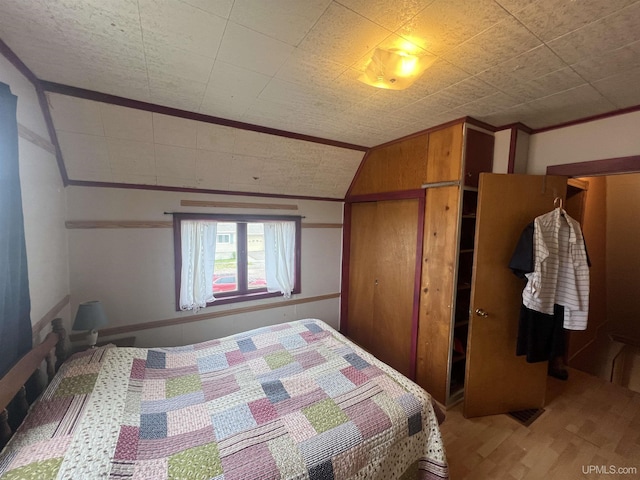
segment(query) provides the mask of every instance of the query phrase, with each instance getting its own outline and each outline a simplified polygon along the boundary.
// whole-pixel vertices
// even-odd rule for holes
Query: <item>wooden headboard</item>
[[[0,381],[0,449],[4,447],[15,430],[23,421],[30,404],[37,398],[51,380],[59,367],[69,354],[69,342],[66,331],[62,325],[62,319],[58,318],[51,321],[52,330],[41,343],[28,352]],[[45,359],[47,364],[47,379],[43,374],[39,367]]]

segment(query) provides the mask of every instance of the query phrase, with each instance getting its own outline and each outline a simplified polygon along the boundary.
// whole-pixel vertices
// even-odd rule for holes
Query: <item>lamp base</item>
[[[96,342],[97,344],[98,335],[98,331],[94,329],[88,331],[86,337],[88,345],[91,348],[95,348]]]

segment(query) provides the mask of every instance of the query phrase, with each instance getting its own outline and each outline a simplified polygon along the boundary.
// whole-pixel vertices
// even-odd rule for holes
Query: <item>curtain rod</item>
[[[307,216],[295,215],[274,215],[252,214],[222,214],[214,213],[192,212],[166,212],[166,211],[162,214],[167,215],[183,214],[188,215],[201,215],[205,216],[207,215],[232,216],[236,217],[243,216],[270,216],[287,217],[291,217],[304,219]]]

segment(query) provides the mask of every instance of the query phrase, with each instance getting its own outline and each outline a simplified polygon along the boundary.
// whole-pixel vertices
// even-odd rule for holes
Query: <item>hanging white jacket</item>
[[[587,325],[589,302],[589,273],[587,257],[583,238],[579,223],[567,215],[563,209],[558,208],[534,219],[534,271],[525,275],[528,281],[523,293],[523,304],[530,309],[547,314],[554,314],[554,304],[565,306],[563,328],[573,330],[585,330]]]

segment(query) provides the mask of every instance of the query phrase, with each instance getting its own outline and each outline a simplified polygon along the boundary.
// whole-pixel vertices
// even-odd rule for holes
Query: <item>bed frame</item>
[[[46,387],[69,354],[70,346],[66,331],[62,324],[62,318],[56,318],[51,321],[52,330],[41,343],[28,352],[0,381],[0,450],[4,447],[26,416],[29,407]],[[42,361],[46,361],[46,376],[40,368]]]

